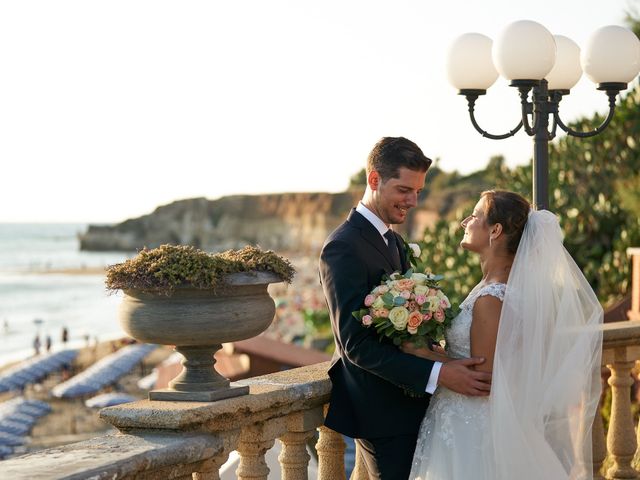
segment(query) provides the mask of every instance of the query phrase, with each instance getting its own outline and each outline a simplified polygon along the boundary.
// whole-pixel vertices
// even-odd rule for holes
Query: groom
[[[410,208],[415,207],[431,162],[416,144],[405,138],[384,137],[374,147],[367,160],[367,185],[363,198],[344,223],[331,234],[325,243],[320,256],[320,278],[329,309],[336,346],[336,352],[328,373],[332,383],[331,399],[325,423],[327,427],[357,440],[370,479],[393,480],[406,480],[409,476],[419,428],[430,398],[437,385],[443,385],[457,392],[469,395],[488,395],[491,374],[473,371],[473,365],[483,363],[483,359],[463,359],[442,364],[404,353],[390,342],[380,341],[374,329],[366,329],[352,316],[352,312],[361,308],[365,297],[381,280],[382,275],[409,268],[401,237],[390,229],[390,225],[403,223]]]

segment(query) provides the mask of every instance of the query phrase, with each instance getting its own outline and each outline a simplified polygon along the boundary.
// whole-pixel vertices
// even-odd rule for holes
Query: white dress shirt
[[[378,231],[388,246],[388,242],[384,235],[390,228],[375,214],[370,210],[361,202],[359,202],[355,210],[368,220]],[[435,361],[431,371],[425,391],[430,394],[434,393],[437,387],[440,370],[442,366],[442,362]]]

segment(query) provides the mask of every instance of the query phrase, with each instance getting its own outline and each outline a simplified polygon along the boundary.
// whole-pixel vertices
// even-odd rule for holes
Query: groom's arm
[[[335,336],[345,360],[402,388],[408,388],[418,393],[424,393],[434,362],[407,354],[390,344],[381,342],[374,329],[365,327],[351,314],[362,307],[364,298],[369,292],[368,274],[366,266],[353,246],[345,241],[333,240],[324,246],[320,259],[320,277],[332,320]]]

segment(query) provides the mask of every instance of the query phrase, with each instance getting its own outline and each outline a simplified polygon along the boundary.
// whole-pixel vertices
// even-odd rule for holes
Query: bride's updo
[[[522,196],[514,192],[498,190],[488,190],[481,193],[481,197],[485,199],[484,206],[484,213],[487,224],[492,225],[498,223],[502,224],[503,232],[507,239],[506,246],[508,252],[515,255],[532,205]]]

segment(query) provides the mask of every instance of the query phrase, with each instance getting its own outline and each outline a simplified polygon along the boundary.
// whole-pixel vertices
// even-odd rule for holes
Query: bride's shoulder
[[[502,283],[491,283],[483,286],[478,292],[476,298],[484,296],[492,296],[497,298],[501,301],[503,301],[506,290],[506,284]]]
[[[486,296],[492,296],[503,302],[506,289],[506,284],[502,283],[494,283],[486,284],[480,283],[472,290],[460,306],[461,310],[466,310],[470,311],[472,310],[477,299]]]

